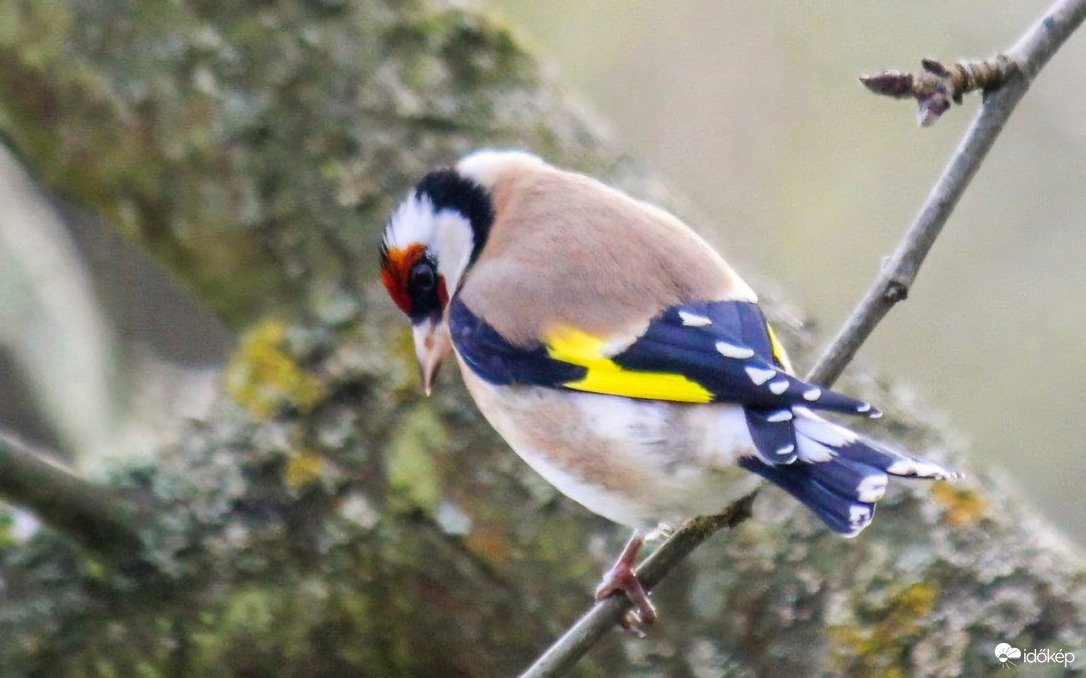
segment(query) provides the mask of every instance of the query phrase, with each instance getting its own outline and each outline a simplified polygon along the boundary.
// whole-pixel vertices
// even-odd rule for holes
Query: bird
[[[882,414],[873,405],[798,378],[754,291],[703,238],[674,215],[584,174],[560,169],[521,149],[482,149],[426,174],[390,214],[380,249],[381,279],[393,302],[409,317],[424,392],[429,396],[435,374],[451,351],[468,391],[486,420],[528,465],[564,494],[596,514],[635,530],[613,567],[603,576],[595,598],[624,593],[631,601],[630,624],[652,624],[657,613],[633,569],[646,536],[697,516],[714,514],[769,481],[802,503],[833,531],[852,538],[869,524],[890,476],[951,480],[959,473],[858,434],[816,414],[820,411],[869,417]]]

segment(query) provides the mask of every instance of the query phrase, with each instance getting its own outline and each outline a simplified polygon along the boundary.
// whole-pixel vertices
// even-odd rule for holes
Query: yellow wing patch
[[[792,366],[785,350],[779,340],[775,332],[770,324],[766,322],[766,328],[770,343],[773,356],[780,364],[786,373],[790,374],[794,374]]]
[[[587,368],[587,374],[580,380],[562,384],[569,389],[636,398],[698,403],[711,402],[712,394],[701,385],[679,374],[627,370],[614,362],[604,353],[605,341],[576,329],[565,327],[547,333],[544,339],[549,356],[556,360]]]

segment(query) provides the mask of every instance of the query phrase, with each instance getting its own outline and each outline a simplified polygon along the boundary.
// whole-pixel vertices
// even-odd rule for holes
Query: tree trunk
[[[0,566],[5,598],[0,616],[0,667],[30,675],[508,675],[522,669],[588,606],[597,578],[628,535],[557,494],[514,456],[478,415],[453,369],[446,369],[429,401],[421,397],[407,325],[375,283],[378,241],[389,208],[424,171],[480,146],[525,146],[563,167],[584,170],[652,200],[667,202],[656,179],[606,142],[505,30],[474,13],[437,0],[323,0],[319,2],[115,2],[42,0],[19,3],[0,29],[0,121],[12,147],[46,185],[89,206],[173,271],[244,338],[224,372],[224,396],[208,417],[156,451],[153,461],[114,466],[103,485],[138,510],[141,549],[103,555],[47,530],[21,542],[0,522]],[[1086,652],[1086,588],[1082,560],[1000,483],[961,464],[971,477],[958,485],[894,484],[872,527],[855,540],[839,539],[781,492],[763,491],[748,522],[707,544],[654,594],[662,619],[644,641],[613,633],[578,666],[585,674],[664,673],[671,675],[975,674],[998,667],[995,645]],[[873,378],[853,375],[846,390],[879,404],[887,415],[871,433],[928,456],[947,456],[940,434]],[[801,327],[784,327],[788,344],[811,347]]]

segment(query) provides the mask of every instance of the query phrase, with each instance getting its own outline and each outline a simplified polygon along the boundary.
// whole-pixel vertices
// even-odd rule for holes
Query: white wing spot
[[[863,403],[857,407],[856,410],[857,413],[865,413],[870,411],[872,407],[870,403]]]
[[[725,357],[743,360],[751,358],[755,355],[753,349],[743,346],[739,346],[722,341],[718,341],[715,345],[716,350]]]
[[[755,385],[760,386],[770,379],[777,375],[776,370],[770,369],[765,369],[754,367],[746,367],[745,371]]]
[[[782,456],[788,455],[792,453],[795,449],[795,445],[790,443],[776,450],[776,454]]]
[[[822,390],[816,387],[810,389],[803,394],[804,399],[808,401],[815,401],[819,399],[822,394]]]
[[[777,395],[783,394],[789,387],[789,381],[785,378],[780,380],[774,381],[769,384],[769,390]]]
[[[766,417],[767,422],[776,423],[789,421],[793,419],[793,413],[789,410],[785,409],[774,412]]]
[[[685,311],[679,310],[679,316],[682,321],[684,326],[699,327],[707,326],[711,324],[711,320],[707,317]]]

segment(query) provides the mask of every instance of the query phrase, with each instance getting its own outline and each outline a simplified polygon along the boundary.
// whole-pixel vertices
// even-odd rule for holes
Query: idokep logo
[[[1022,652],[1020,649],[1012,647],[1006,643],[1000,643],[995,648],[994,652],[997,659],[1005,666],[1009,665],[1016,666],[1016,664],[1010,660],[1021,658]]]
[[[1065,652],[1061,649],[1057,651],[1046,649],[1033,649],[1024,652],[1020,649],[1011,646],[1007,643],[999,643],[994,650],[994,654],[1003,667],[1018,666],[1013,660],[1020,659],[1027,664],[1046,664],[1051,663],[1062,664],[1066,668],[1075,662],[1075,653]]]

